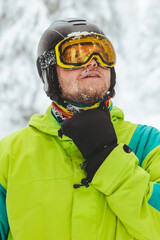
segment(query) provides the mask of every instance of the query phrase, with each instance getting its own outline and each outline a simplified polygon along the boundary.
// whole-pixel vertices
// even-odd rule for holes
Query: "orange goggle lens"
[[[115,52],[113,47],[111,43],[104,35],[91,33],[93,34],[84,34],[76,35],[66,38],[57,44],[55,48],[57,64],[62,67],[66,69],[75,69],[83,67],[87,65],[93,58],[97,58],[100,65],[104,68],[112,67],[115,65],[116,59]]]

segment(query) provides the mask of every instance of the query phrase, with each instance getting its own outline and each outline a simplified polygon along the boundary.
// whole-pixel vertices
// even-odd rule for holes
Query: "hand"
[[[97,170],[109,154],[117,144],[117,139],[112,123],[110,119],[110,114],[108,108],[104,111],[97,109],[92,109],[76,114],[71,118],[65,120],[62,124],[61,129],[62,133],[71,138],[82,154],[85,159],[87,160],[86,164],[85,169],[88,174],[89,180],[91,180]]]

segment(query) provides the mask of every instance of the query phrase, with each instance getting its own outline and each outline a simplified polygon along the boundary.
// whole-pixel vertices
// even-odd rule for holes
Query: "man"
[[[114,95],[115,77],[115,53],[112,44],[100,29],[95,25],[83,19],[69,19],[53,23],[44,33],[39,43],[37,65],[40,76],[44,84],[45,91],[52,101],[52,105],[47,109],[45,115],[35,115],[31,118],[29,126],[8,136],[0,142],[0,233],[1,239],[18,240],[102,240],[131,240],[135,239],[144,240],[159,240],[160,235],[160,133],[155,128],[139,125],[124,121],[123,112],[112,104],[111,99]]]

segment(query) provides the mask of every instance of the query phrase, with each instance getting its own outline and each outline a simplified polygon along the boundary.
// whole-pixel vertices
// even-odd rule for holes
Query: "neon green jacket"
[[[135,239],[144,240],[160,240],[160,234],[160,132],[154,128],[130,123],[123,120],[123,112],[119,109],[115,107],[111,110],[111,117],[118,139],[119,144],[110,154],[99,168],[88,188],[84,186],[77,189],[72,188],[74,184],[79,184],[85,176],[85,172],[79,166],[84,160],[81,154],[70,138],[63,136],[62,139],[58,137],[57,132],[60,127],[59,123],[55,120],[51,114],[51,108],[50,106],[44,115],[35,115],[31,118],[29,126],[6,137],[0,143],[0,236],[2,240],[104,240],[131,240]],[[123,148],[124,144],[128,144],[132,151],[131,153],[127,153]]]

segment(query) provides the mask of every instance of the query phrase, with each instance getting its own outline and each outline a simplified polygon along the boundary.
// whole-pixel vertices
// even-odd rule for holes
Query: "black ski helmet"
[[[56,62],[53,62],[53,57],[48,55],[48,51],[49,51],[55,48],[56,44],[58,43],[65,38],[68,37],[68,34],[80,32],[92,32],[105,35],[99,27],[93,23],[88,21],[84,19],[80,19],[70,18],[72,19],[59,20],[52,23],[46,30],[43,34],[41,38],[38,46],[37,59],[37,66],[38,72],[44,84],[44,90],[51,100],[54,100],[62,104],[63,104],[63,99],[61,98],[61,94],[57,75],[56,66]],[[111,85],[109,90],[111,95],[109,96],[114,97],[115,93],[114,87],[116,82],[116,76],[114,67],[112,67],[111,70]],[[44,64],[45,64],[45,68],[43,70],[42,66]],[[44,59],[43,64],[42,63],[42,55]],[[47,56],[49,58],[46,60]]]

